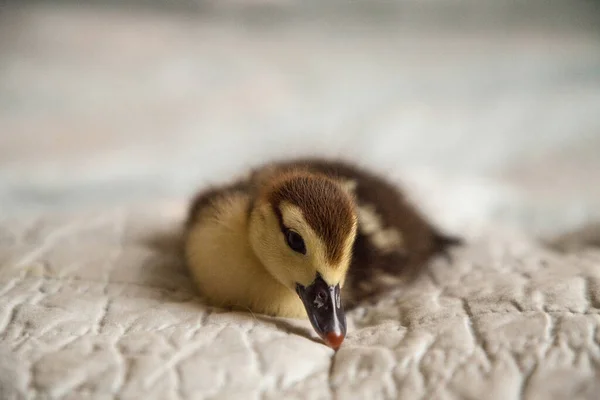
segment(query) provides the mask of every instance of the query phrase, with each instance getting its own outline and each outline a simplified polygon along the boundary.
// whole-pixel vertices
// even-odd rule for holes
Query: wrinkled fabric
[[[529,399],[595,398],[600,389],[600,252],[555,253],[516,231],[489,230],[452,252],[450,259],[435,259],[416,282],[399,287],[376,304],[365,306],[349,313],[348,337],[337,353],[318,342],[307,321],[287,320],[212,308],[204,304],[191,281],[178,252],[177,232],[184,209],[167,205],[2,221],[0,228],[0,397],[9,399],[32,398],[144,398],[148,399],[213,398],[340,398],[515,399],[524,396]]]
[[[581,235],[564,239],[568,254],[545,249],[534,237],[558,234],[600,218],[600,57],[596,13],[564,0],[557,8],[511,6],[512,2],[461,1],[458,10],[451,4],[423,8],[414,2],[399,0],[395,16],[385,8],[319,6],[324,2],[257,1],[255,11],[236,1],[210,2],[194,13],[35,2],[3,2],[0,9],[0,399],[386,399],[599,399],[600,253],[582,246]],[[258,162],[314,153],[357,160],[401,183],[442,227],[467,236],[467,245],[453,251],[449,260],[435,259],[415,283],[402,285],[379,302],[348,313],[348,336],[337,354],[318,341],[307,321],[285,320],[211,308],[202,303],[178,254],[176,234],[184,214],[183,200],[199,188],[228,179]],[[583,236],[590,242],[599,237],[597,228]],[[303,11],[294,4],[315,3]]]

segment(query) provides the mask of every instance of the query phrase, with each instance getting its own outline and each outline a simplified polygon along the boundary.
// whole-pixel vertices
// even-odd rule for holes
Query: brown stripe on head
[[[326,176],[300,171],[284,173],[273,182],[270,182],[269,189],[266,194],[267,200],[271,205],[281,221],[281,215],[280,206],[282,202],[287,202],[300,208],[306,221],[325,244],[328,261],[333,265],[339,264],[343,256],[344,250],[348,244],[348,238],[355,228],[357,219],[353,200],[348,193],[334,181]]]

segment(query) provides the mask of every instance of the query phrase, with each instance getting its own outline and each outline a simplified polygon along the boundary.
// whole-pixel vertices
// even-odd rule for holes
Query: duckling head
[[[255,253],[270,274],[283,285],[296,292],[304,305],[308,317],[314,329],[327,344],[336,349],[341,345],[346,333],[346,322],[340,293],[350,264],[357,226],[357,218],[353,198],[339,183],[327,177],[307,172],[291,172],[274,177],[260,187],[251,209],[249,229],[250,243]]]

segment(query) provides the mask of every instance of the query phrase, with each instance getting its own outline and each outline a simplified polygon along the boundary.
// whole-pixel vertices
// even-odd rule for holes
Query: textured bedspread
[[[0,2],[0,399],[440,399],[505,400],[600,399],[600,249],[581,247],[578,237],[567,239],[571,252],[552,251],[533,239],[600,220],[600,47],[596,9],[577,13],[576,1],[472,1],[483,6],[467,16],[469,1],[416,2],[409,0],[395,14],[354,1],[356,15],[322,2],[258,1],[256,10],[234,7],[245,2],[189,0],[184,5],[202,4],[197,13],[136,10],[130,1],[128,7],[82,7],[79,2]],[[198,296],[179,257],[177,234],[190,192],[267,158],[315,152],[358,159],[405,183],[408,190],[443,229],[467,234],[467,245],[453,251],[451,260],[435,259],[415,283],[385,297],[380,303],[350,312],[348,337],[337,353],[317,342],[308,323],[208,308]],[[565,6],[547,11],[546,2]],[[222,2],[223,12],[209,13]],[[536,3],[544,13],[524,5]]]
[[[247,313],[234,313],[205,306],[196,294],[178,255],[175,235],[182,213],[181,206],[164,204],[135,210],[116,209],[107,212],[3,222],[0,228],[0,386],[2,399],[39,398],[144,398],[148,399],[215,398],[332,398],[518,399],[597,399],[600,388],[600,253],[558,254],[545,249],[516,232],[489,231],[453,253],[452,261],[435,260],[416,284],[402,288],[378,304],[351,312],[348,337],[337,354],[315,340],[307,322],[269,318]]]

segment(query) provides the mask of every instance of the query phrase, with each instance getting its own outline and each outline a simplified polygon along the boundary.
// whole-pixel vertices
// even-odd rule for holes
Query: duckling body
[[[340,343],[345,333],[343,310],[375,297],[398,284],[399,280],[423,266],[428,259],[461,240],[442,235],[410,204],[400,190],[380,177],[346,162],[317,159],[306,159],[287,162],[271,163],[256,169],[246,178],[227,186],[214,188],[198,194],[191,206],[186,228],[185,252],[189,267],[204,296],[215,305],[237,307],[268,315],[309,319],[319,334],[334,347]]]

